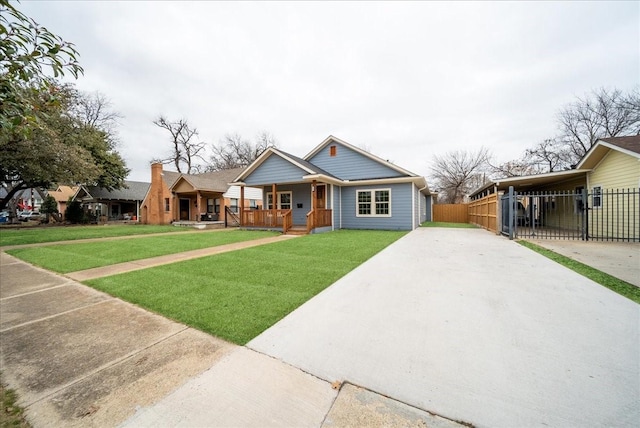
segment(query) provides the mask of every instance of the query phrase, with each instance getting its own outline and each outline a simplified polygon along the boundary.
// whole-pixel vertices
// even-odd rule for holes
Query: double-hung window
[[[291,209],[292,205],[292,192],[277,192],[276,201],[276,208],[282,210],[286,210]],[[273,209],[273,196],[272,192],[267,193],[267,206],[269,210]]]
[[[593,186],[592,197],[592,208],[596,209],[597,208],[602,208],[602,186]]]
[[[371,190],[357,190],[357,196],[356,217],[391,217],[391,189],[373,189]]]

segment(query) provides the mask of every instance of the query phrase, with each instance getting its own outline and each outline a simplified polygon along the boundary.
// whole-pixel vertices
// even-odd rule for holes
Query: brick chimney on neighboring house
[[[171,220],[170,218],[166,219],[166,214],[164,208],[164,199],[169,196],[168,194],[169,190],[167,187],[163,177],[163,165],[160,163],[155,163],[151,165],[151,184],[147,200],[145,206],[142,208],[146,210],[146,224],[168,224]]]

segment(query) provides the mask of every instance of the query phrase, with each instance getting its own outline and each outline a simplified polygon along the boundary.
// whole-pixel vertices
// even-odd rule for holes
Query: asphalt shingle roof
[[[146,195],[150,187],[150,183],[133,181],[124,181],[125,187],[121,189],[108,190],[97,186],[88,186],[87,191],[94,199],[105,200],[139,201],[142,201]]]
[[[624,149],[640,154],[640,134],[635,136],[614,137],[606,138],[602,138],[601,140],[610,144],[615,145]]]

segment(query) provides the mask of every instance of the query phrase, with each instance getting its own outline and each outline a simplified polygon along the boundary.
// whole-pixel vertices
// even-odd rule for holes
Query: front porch
[[[252,210],[243,210],[239,224],[243,227],[260,228],[280,230],[284,233],[303,233],[308,234],[317,229],[332,226],[333,213],[331,209],[319,208],[310,210],[306,215],[306,224],[294,224],[291,209]]]
[[[286,234],[307,234],[321,232],[323,228],[332,228],[333,224],[332,193],[334,188],[328,183],[315,180],[295,183],[279,184],[272,183],[259,185],[263,192],[263,205],[267,209],[248,209],[244,206],[242,195],[240,208],[237,218],[240,227],[276,230]],[[240,186],[241,195],[244,194],[244,184]]]

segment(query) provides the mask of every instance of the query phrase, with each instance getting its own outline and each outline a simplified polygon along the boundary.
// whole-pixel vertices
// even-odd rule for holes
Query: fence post
[[[582,195],[581,195],[583,203],[583,207],[582,220],[583,224],[582,231],[582,239],[588,242],[589,238],[589,212],[588,195],[588,191],[586,187],[582,189]]]
[[[515,192],[513,186],[509,186],[509,193],[508,200],[509,212],[508,219],[509,223],[508,227],[509,233],[509,239],[512,240],[514,239],[515,231],[515,198]]]

